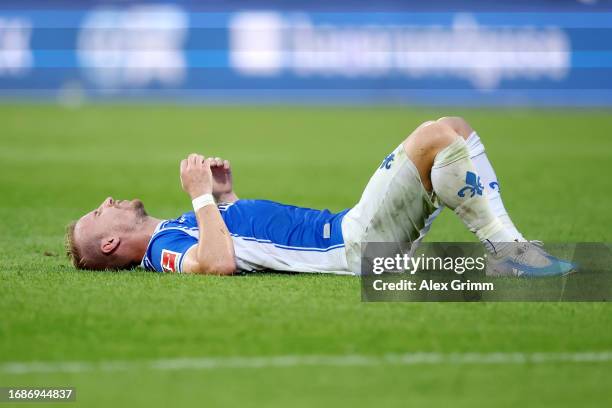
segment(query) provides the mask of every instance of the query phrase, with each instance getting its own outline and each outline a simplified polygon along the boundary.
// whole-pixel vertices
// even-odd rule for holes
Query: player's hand
[[[180,162],[180,177],[183,190],[193,199],[204,194],[212,194],[213,190],[213,178],[211,168],[211,159],[198,154],[192,153],[185,159]]]
[[[213,194],[218,198],[233,192],[232,173],[229,160],[224,160],[218,157],[211,158],[210,164],[213,180]]]

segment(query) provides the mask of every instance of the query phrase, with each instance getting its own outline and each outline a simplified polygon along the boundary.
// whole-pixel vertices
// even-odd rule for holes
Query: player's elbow
[[[233,275],[237,270],[235,262],[233,259],[228,259],[226,260],[218,260],[211,262],[199,262],[199,266],[197,269],[196,273],[202,274],[219,275]]]
[[[236,265],[234,260],[230,260],[218,264],[215,268],[217,274],[222,275],[232,275],[237,272],[235,271],[237,270]]]

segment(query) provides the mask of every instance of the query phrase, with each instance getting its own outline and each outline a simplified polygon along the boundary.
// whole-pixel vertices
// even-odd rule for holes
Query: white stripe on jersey
[[[256,240],[251,238],[232,235],[238,269],[248,271],[268,269],[283,271],[308,272],[315,273],[331,273],[353,275],[348,269],[344,244],[336,245],[325,249],[315,248],[296,248],[278,245],[266,240]]]

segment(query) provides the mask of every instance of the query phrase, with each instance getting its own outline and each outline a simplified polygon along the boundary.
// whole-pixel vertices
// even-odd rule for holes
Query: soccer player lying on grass
[[[98,270],[130,268],[139,265],[148,270],[156,271],[230,275],[238,271],[266,270],[360,274],[361,242],[385,242],[412,243],[413,248],[422,239],[443,207],[452,209],[485,246],[495,260],[486,273],[498,275],[541,276],[563,275],[573,270],[573,264],[550,256],[538,246],[526,241],[513,224],[503,205],[496,176],[477,133],[462,118],[442,118],[421,125],[381,163],[367,185],[358,203],[353,207],[338,213],[297,207],[264,200],[240,200],[233,192],[229,161],[192,154],[180,162],[180,176],[182,187],[192,200],[195,209],[171,220],[161,220],[148,216],[140,200],[125,201],[108,198],[97,208],[70,225],[67,232],[67,245],[70,257],[77,268]]]

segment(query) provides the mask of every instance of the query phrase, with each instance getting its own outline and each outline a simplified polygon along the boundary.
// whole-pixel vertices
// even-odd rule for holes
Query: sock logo
[[[379,169],[383,169],[384,168],[388,170],[391,166],[393,161],[394,161],[395,155],[396,154],[392,153],[387,156],[386,156],[379,167]]]
[[[466,175],[466,179],[465,181],[467,185],[462,188],[458,191],[458,197],[465,197],[466,192],[470,193],[470,197],[475,197],[473,196],[477,194],[482,196],[484,187],[481,183],[480,178],[477,174],[473,173],[474,172],[467,171]]]
[[[497,181],[494,181],[489,183],[489,187],[493,190],[497,190],[499,193],[500,189],[499,184]]]

